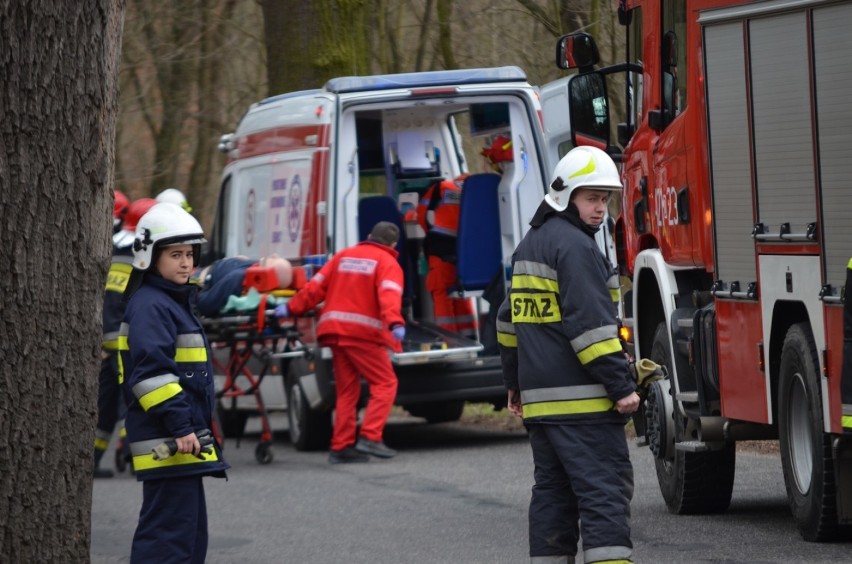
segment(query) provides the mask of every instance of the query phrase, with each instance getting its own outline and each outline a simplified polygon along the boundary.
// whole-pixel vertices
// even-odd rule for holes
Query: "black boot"
[[[100,468],[99,465],[105,451],[96,448],[94,451],[94,478],[111,478],[115,475],[112,470],[105,468]]]

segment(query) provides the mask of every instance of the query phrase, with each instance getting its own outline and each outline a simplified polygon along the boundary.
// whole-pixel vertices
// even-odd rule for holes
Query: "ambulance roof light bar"
[[[494,82],[515,82],[527,80],[525,72],[517,66],[506,66],[502,67],[435,71],[367,76],[356,76],[335,78],[328,81],[325,85],[325,90],[334,93],[359,92],[360,91],[431,87],[450,85],[460,86]]]

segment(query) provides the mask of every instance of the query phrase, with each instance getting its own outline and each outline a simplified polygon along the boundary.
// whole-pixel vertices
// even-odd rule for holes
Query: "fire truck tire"
[[[834,540],[839,535],[834,484],[835,480],[830,435],[824,432],[816,345],[809,327],[805,322],[791,326],[787,333],[782,347],[779,384],[779,442],[788,501],[802,537],[808,542]]]
[[[425,418],[428,423],[432,424],[456,421],[460,419],[463,413],[465,401],[449,401],[445,402],[439,402],[408,405],[404,407],[412,416]]]
[[[331,409],[319,410],[311,409],[306,396],[299,383],[297,372],[291,364],[291,370],[286,379],[286,387],[287,407],[289,434],[291,442],[298,451],[306,451],[323,450],[329,447],[332,431]]]
[[[669,512],[676,514],[698,514],[715,513],[725,511],[730,503],[734,481],[736,452],[734,443],[729,443],[719,450],[699,452],[688,452],[675,449],[669,458],[654,458],[660,489]],[[655,329],[651,358],[655,362],[665,366],[672,375],[673,358],[666,324],[662,321]],[[673,416],[675,443],[686,440],[685,433],[687,421],[677,410],[675,405]]]

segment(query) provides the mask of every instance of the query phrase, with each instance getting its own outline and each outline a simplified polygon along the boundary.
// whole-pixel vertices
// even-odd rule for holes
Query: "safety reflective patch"
[[[113,263],[110,268],[105,289],[112,292],[123,293],[127,285],[132,269],[132,265],[120,263]]]
[[[553,323],[561,321],[561,313],[559,307],[558,295],[554,293],[512,293],[510,297],[510,302],[512,310],[512,323]]]

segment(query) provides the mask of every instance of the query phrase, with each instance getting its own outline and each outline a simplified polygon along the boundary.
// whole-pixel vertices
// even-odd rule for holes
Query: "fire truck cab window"
[[[661,45],[662,69],[662,99],[663,109],[669,121],[675,118],[685,109],[687,101],[686,92],[687,79],[686,42],[686,5],[682,0],[663,0],[663,32]]]

